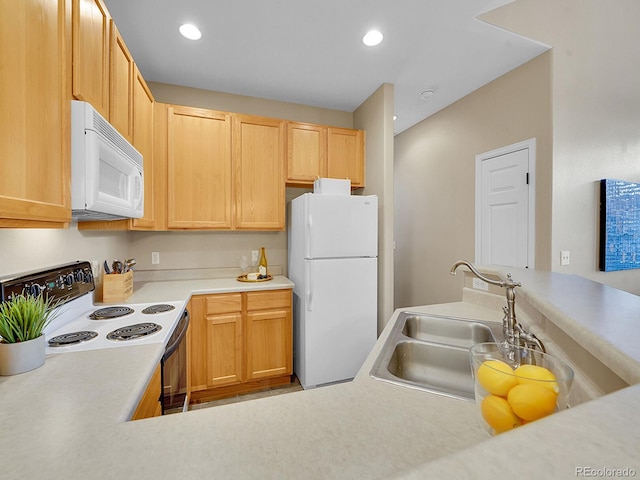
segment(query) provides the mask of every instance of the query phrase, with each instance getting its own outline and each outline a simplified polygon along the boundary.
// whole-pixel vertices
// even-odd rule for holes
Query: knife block
[[[103,275],[103,303],[116,303],[123,302],[131,296],[133,292],[133,271],[131,270],[123,274],[107,274]]]

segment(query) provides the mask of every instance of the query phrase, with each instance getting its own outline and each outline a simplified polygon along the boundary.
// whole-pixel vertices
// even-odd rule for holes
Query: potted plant
[[[54,319],[57,314],[55,310],[59,303],[43,296],[27,295],[14,295],[10,300],[0,303],[0,375],[14,375],[35,369],[43,365],[45,360],[45,337],[43,333],[44,328]]]

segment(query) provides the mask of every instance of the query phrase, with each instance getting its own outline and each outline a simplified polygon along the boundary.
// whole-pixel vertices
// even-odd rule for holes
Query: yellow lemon
[[[486,391],[492,394],[506,397],[510,389],[517,384],[517,379],[512,368],[505,362],[498,360],[485,360],[480,366],[477,371],[477,380]]]
[[[484,398],[481,404],[481,412],[484,419],[498,434],[512,429],[521,425],[521,421],[514,413],[510,405],[504,398],[494,395],[489,395]]]
[[[517,377],[517,380],[519,384],[531,383],[543,386],[555,393],[559,393],[559,387],[555,375],[549,370],[547,368],[536,365],[521,365],[520,367],[516,368],[514,372]]]
[[[507,399],[514,413],[522,419],[529,421],[533,421],[553,413],[556,407],[557,394],[547,388],[534,383],[523,383],[514,387],[509,391]]]

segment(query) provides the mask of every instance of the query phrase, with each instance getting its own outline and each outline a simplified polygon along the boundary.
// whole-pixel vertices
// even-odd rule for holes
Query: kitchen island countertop
[[[491,439],[481,430],[475,404],[376,381],[368,375],[370,369],[400,310],[393,316],[355,380],[351,382],[184,413],[126,423],[163,351],[154,345],[52,355],[40,369],[12,377],[0,377],[0,446],[4,455],[1,477],[11,479],[50,478],[117,478],[156,479],[179,475],[183,478],[437,478],[507,478],[533,472],[531,478],[574,478],[578,468],[631,468],[639,474],[640,415],[635,412],[640,401],[640,385],[635,385]],[[500,312],[466,301],[409,309],[439,314],[500,321]],[[184,283],[185,298],[164,298],[157,281],[144,285],[131,297],[133,302],[185,300],[194,293],[219,293],[222,287],[202,284],[197,289]]]

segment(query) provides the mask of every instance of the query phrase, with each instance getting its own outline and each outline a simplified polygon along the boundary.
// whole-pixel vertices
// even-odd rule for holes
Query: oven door
[[[188,410],[187,371],[187,339],[186,334],[189,323],[189,312],[185,310],[169,340],[161,363],[162,367],[162,383],[163,387],[162,404],[162,415],[181,412]]]

